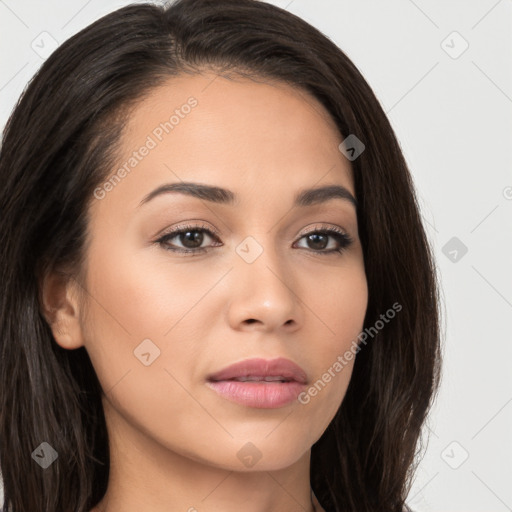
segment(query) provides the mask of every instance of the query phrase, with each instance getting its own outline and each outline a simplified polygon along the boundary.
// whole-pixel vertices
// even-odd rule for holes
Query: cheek
[[[86,331],[86,347],[105,395],[110,419],[124,418],[116,428],[124,429],[125,421],[164,444],[180,445],[187,438],[195,440],[190,451],[207,452],[207,446],[203,446],[203,426],[208,418],[189,391],[191,387],[189,380],[197,362],[203,324],[197,322],[194,312],[199,300],[214,283],[198,283],[200,276],[191,277],[176,264],[172,272],[169,262],[142,261],[122,255],[112,247],[112,251],[90,252],[88,284],[89,298],[89,320]],[[213,421],[209,428],[217,428]],[[209,277],[218,279],[217,275]]]
[[[314,346],[307,349],[309,361],[316,361],[313,380],[298,401],[306,407],[315,408],[315,413],[310,415],[319,433],[323,431],[331,421],[342,402],[349,384],[358,350],[358,335],[362,332],[368,301],[368,293],[366,277],[362,265],[355,265],[335,279],[317,281],[324,283],[314,295],[309,295],[310,303],[316,306],[323,336],[316,335]]]
[[[122,250],[121,243],[115,243],[114,239],[108,241],[98,236],[92,245],[88,257],[88,273],[86,286],[88,294],[88,314],[85,328],[86,347],[102,385],[105,390],[118,381],[125,373],[143,365],[138,354],[138,347],[142,347],[145,352],[150,351],[152,360],[156,357],[163,344],[164,334],[172,328],[175,316],[169,317],[169,311],[183,315],[187,300],[185,288],[179,288],[183,293],[176,294],[175,288],[182,285],[173,281],[172,287],[167,283],[159,270],[134,258],[135,250]]]
[[[182,267],[160,258],[141,257],[133,247],[123,253],[116,247],[112,245],[109,251],[105,245],[105,249],[92,250],[89,261],[88,289],[91,297],[91,310],[95,315],[94,321],[99,334],[107,332],[121,339],[129,339],[133,344],[146,338],[163,339],[174,327],[197,303],[210,285],[195,274],[184,272]],[[148,249],[148,253],[151,257],[152,249]]]
[[[322,349],[331,354],[344,352],[346,349],[362,330],[368,303],[368,291],[366,277],[362,261],[355,261],[353,265],[348,266],[338,273],[332,272],[330,276],[326,276],[318,279],[318,283],[322,283],[315,295],[318,311],[318,315],[324,323],[326,335],[321,345]]]

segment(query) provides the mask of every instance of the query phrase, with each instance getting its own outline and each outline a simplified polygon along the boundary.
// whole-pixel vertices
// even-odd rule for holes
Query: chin
[[[222,462],[226,462],[225,468],[235,471],[242,472],[265,471],[276,471],[284,469],[294,464],[303,457],[310,447],[297,438],[294,439],[288,436],[287,442],[275,432],[260,437],[248,438],[241,440],[233,440],[231,449],[227,448],[223,455],[233,453],[234,457],[224,457]],[[275,436],[273,440],[271,436]]]

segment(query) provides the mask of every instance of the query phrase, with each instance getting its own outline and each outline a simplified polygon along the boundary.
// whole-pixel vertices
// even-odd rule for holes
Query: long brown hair
[[[278,80],[299,87],[321,101],[336,123],[342,139],[354,134],[366,148],[352,163],[358,207],[357,217],[370,296],[364,326],[370,329],[395,302],[403,309],[358,352],[347,393],[333,421],[312,448],[311,486],[327,512],[401,512],[417,459],[421,430],[439,383],[440,345],[438,284],[432,254],[422,223],[411,176],[390,123],[367,82],[343,52],[317,29],[285,10],[257,0],[178,0],[169,6],[131,5],[108,14],[66,41],[46,61],[24,92],[6,126],[0,157],[0,280],[3,289],[0,298],[0,463],[4,484],[4,512],[87,512],[104,496],[109,476],[108,438],[101,400],[101,388],[85,348],[68,351],[58,346],[41,311],[39,277],[61,267],[79,277],[84,262],[88,204],[95,188],[109,174],[129,107],[155,86],[179,74],[212,70]],[[59,454],[56,462],[42,472],[30,455],[45,441]]]

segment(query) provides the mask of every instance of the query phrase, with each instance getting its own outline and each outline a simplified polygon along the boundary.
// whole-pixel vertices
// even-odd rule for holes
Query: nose
[[[245,249],[250,248],[245,254],[242,248],[235,257],[235,267],[231,273],[230,297],[229,302],[228,317],[231,327],[236,330],[258,330],[272,332],[283,328],[286,332],[292,332],[298,329],[302,325],[303,304],[297,292],[298,283],[293,271],[275,252],[259,243],[259,249],[254,240],[248,245],[241,245]],[[246,255],[255,250],[261,253],[252,261]]]

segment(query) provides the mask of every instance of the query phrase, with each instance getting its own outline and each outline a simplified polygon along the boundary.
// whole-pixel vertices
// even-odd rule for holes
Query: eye
[[[218,240],[218,236],[214,232],[203,225],[188,225],[186,226],[174,229],[165,234],[158,240],[155,242],[157,243],[167,250],[180,253],[201,253],[206,251],[208,247],[201,247],[204,240],[204,234],[206,233],[208,237],[214,238]],[[183,247],[176,247],[169,243],[169,241],[175,239],[176,237]]]
[[[155,242],[166,250],[180,253],[197,254],[205,252],[213,246],[202,247],[206,237],[219,241],[218,234],[207,227],[203,225],[188,225],[170,230]],[[350,236],[339,228],[328,227],[330,228],[319,228],[301,235],[300,240],[305,239],[309,247],[304,247],[312,252],[326,255],[334,253],[341,253],[354,241]],[[329,238],[336,240],[333,247],[328,250],[324,250],[329,246]],[[182,246],[177,246],[169,241],[176,239]],[[219,243],[216,246],[223,245]]]
[[[305,238],[307,243],[312,247],[313,252],[326,255],[334,253],[341,253],[353,243],[353,239],[346,233],[338,228],[330,227],[328,228],[318,228],[303,235],[300,239]],[[329,250],[325,250],[328,245],[328,239],[332,238],[336,240],[335,247]]]

